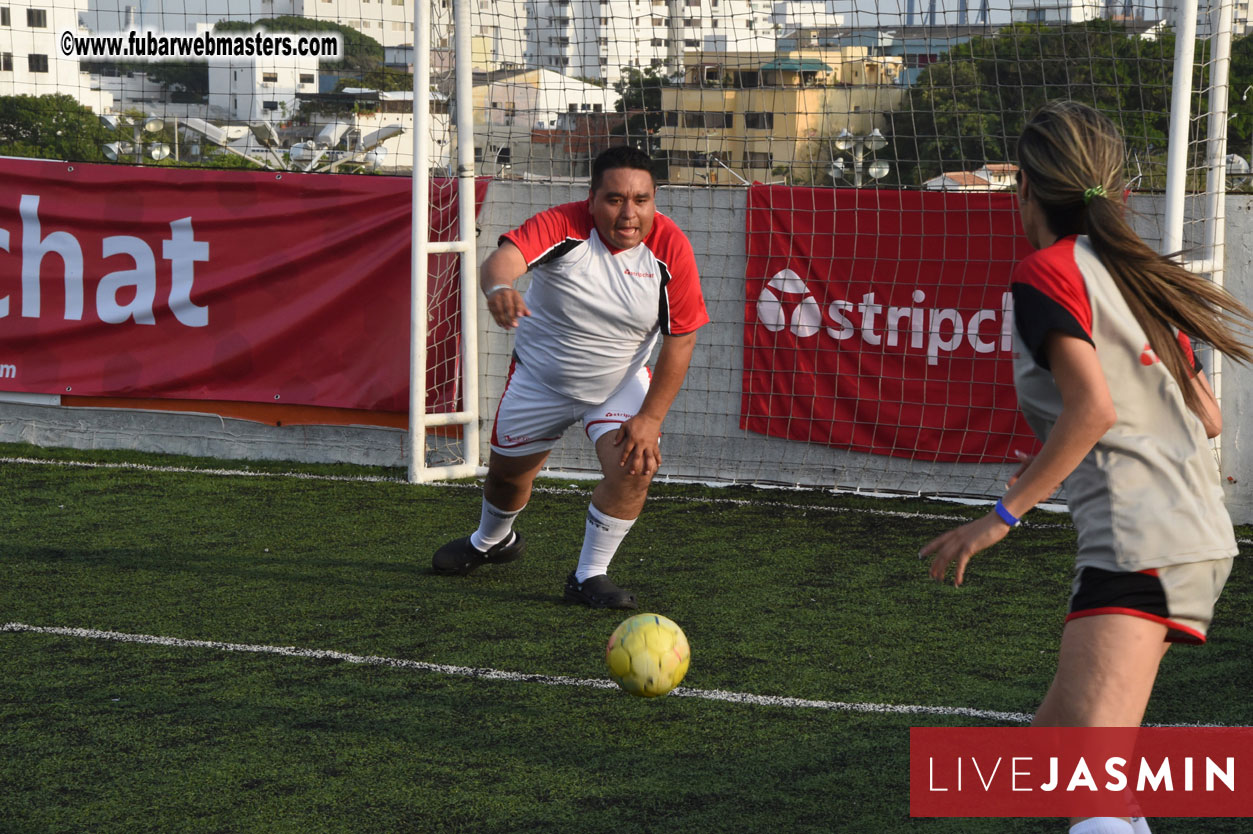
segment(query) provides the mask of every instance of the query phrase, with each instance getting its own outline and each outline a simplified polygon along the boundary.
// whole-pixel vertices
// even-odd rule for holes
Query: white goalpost
[[[415,0],[414,127],[412,284],[411,303],[411,359],[408,461],[409,482],[474,476],[479,470],[479,377],[477,347],[478,311],[477,251],[474,232],[476,207],[472,108],[466,105],[472,85],[469,2],[456,0],[453,26],[456,42],[455,84],[457,155],[457,235],[452,242],[432,242],[429,215],[431,136],[425,126],[430,125],[431,64],[431,0]],[[428,413],[425,383],[428,369],[429,255],[439,253],[455,253],[460,269],[460,308],[461,346],[458,352],[461,408],[451,411]],[[460,427],[461,461],[440,463],[428,462],[428,428]]]

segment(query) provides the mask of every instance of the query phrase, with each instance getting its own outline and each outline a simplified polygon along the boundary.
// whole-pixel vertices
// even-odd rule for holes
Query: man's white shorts
[[[594,445],[605,433],[615,431],[638,412],[649,389],[650,375],[648,368],[642,368],[603,403],[592,405],[566,397],[542,384],[529,369],[515,359],[511,363],[508,380],[497,410],[491,437],[491,449],[498,454],[517,457],[551,450],[569,427],[581,420],[586,434]]]

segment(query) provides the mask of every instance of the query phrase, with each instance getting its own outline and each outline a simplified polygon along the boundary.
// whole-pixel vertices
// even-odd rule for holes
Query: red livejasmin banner
[[[147,168],[1,159],[0,174],[0,390],[38,393],[245,401],[395,411],[408,411],[411,181],[407,178]],[[455,256],[432,256],[429,388],[437,410],[457,409],[458,280]],[[438,181],[432,184],[431,232],[456,230],[456,183]],[[479,203],[487,191],[484,180],[477,185]]]
[[[918,460],[994,463],[1011,459],[1013,450],[1029,451],[1036,442],[1017,409],[1011,361],[1012,300],[1009,281],[1014,264],[1032,250],[1021,232],[1014,195],[759,186],[750,188],[747,224],[747,268],[741,427],[766,435]]]
[[[1253,817],[1253,728],[1188,727],[1184,728],[910,728],[910,813],[917,817]]]

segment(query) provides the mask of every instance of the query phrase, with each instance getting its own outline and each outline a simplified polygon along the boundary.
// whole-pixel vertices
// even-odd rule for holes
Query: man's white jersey
[[[708,322],[691,244],[672,220],[658,212],[648,236],[631,250],[613,251],[599,238],[587,201],[564,204],[537,214],[517,229],[501,236],[522,251],[532,277],[524,299],[532,315],[519,319],[514,350],[519,360],[547,386],[569,398],[589,403],[601,403],[645,365],[659,334],[682,335],[694,331]]]

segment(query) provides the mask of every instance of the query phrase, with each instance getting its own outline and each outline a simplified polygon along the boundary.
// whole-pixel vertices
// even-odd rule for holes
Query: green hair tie
[[[1083,196],[1085,205],[1089,205],[1093,198],[1106,196],[1107,192],[1103,185],[1096,185],[1096,186],[1089,188],[1085,191]]]

